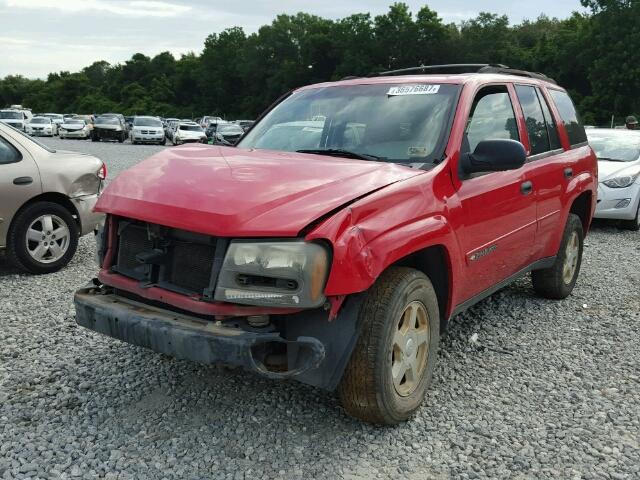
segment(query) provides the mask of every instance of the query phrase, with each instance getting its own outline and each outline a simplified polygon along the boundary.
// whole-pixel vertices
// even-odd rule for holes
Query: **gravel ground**
[[[293,478],[361,479],[378,478],[428,479],[465,478],[587,478],[638,479],[640,470],[640,235],[599,223],[588,238],[582,273],[573,295],[562,303],[536,298],[527,277],[456,318],[443,340],[439,364],[431,390],[416,419],[395,428],[378,428],[347,418],[333,395],[295,383],[270,381],[239,371],[179,361],[93,333],[75,326],[71,295],[95,273],[93,238],[82,238],[77,256],[66,270],[47,276],[24,276],[0,260],[0,478]],[[108,162],[111,175],[159,149],[152,147],[51,140],[53,144],[96,154]]]

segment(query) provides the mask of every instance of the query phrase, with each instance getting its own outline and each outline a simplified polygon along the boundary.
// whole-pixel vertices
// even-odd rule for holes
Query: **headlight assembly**
[[[300,241],[247,241],[237,240],[230,243],[216,287],[215,299],[219,301],[260,306],[276,306],[306,308],[320,307],[325,301],[323,292],[329,269],[329,250],[319,244]]]
[[[608,187],[613,188],[624,188],[628,187],[633,184],[640,174],[640,171],[634,174],[626,175],[607,180],[602,183]]]

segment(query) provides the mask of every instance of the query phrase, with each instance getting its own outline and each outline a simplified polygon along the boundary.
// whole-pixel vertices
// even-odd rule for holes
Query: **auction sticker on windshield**
[[[418,85],[409,85],[395,86],[391,87],[387,93],[388,96],[415,95],[437,94],[441,85],[423,84]]]

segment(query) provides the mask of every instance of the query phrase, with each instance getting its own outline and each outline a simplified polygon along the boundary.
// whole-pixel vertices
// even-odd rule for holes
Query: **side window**
[[[587,142],[587,136],[576,111],[572,101],[566,92],[550,89],[549,90],[552,98],[555,103],[568,135],[571,146],[577,145],[582,143]]]
[[[4,138],[0,137],[0,165],[19,162],[23,158],[19,151],[8,142]]]
[[[475,98],[467,125],[462,147],[463,153],[472,152],[480,141],[492,139],[511,139],[519,141],[518,128],[512,104],[506,86],[491,86],[481,90]]]
[[[516,85],[515,89],[524,114],[525,122],[529,138],[531,150],[530,154],[534,155],[546,152],[550,150],[550,145],[546,122],[544,116],[541,105],[536,92],[533,86]]]
[[[561,148],[561,144],[559,138],[557,126],[548,106],[547,102],[544,96],[540,90],[536,89],[539,98],[542,106],[544,116],[547,126],[549,137],[550,146],[551,150],[556,150]]]

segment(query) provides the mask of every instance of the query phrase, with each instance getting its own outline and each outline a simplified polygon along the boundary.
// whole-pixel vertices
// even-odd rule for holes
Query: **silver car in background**
[[[53,272],[67,265],[74,255],[77,248],[79,236],[92,232],[103,220],[103,215],[92,212],[101,190],[103,181],[106,177],[106,168],[103,162],[94,156],[66,151],[55,151],[14,128],[0,124],[0,251],[5,249],[9,260],[19,268],[37,274]]]
[[[599,218],[620,220],[623,227],[636,231],[640,230],[640,131],[595,128],[586,130],[589,143],[598,158],[598,194],[597,205],[594,217]]]
[[[133,120],[130,132],[130,139],[132,144],[147,143],[154,143],[160,145],[164,145],[166,142],[164,127],[162,122],[158,117],[144,116],[136,116]]]
[[[56,135],[58,131],[58,128],[56,124],[50,117],[42,116],[34,116],[26,125],[25,130],[27,134],[34,136],[50,136],[52,137]]]
[[[4,123],[13,127],[20,130],[24,131],[27,123],[32,118],[32,114],[28,110],[15,109],[0,109],[0,123]]]

